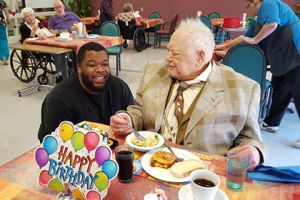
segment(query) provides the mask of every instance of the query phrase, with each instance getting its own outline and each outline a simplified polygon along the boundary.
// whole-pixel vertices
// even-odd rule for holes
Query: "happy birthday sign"
[[[42,185],[46,185],[51,189],[56,191],[63,192],[64,188],[63,184],[67,183],[68,185],[69,194],[71,194],[78,199],[99,200],[105,197],[110,184],[110,181],[116,177],[119,169],[118,165],[114,159],[113,161],[111,150],[103,140],[103,137],[95,130],[86,129],[78,126],[74,126],[71,122],[63,121],[59,126],[51,135],[47,135],[43,140],[42,145],[35,150],[35,160],[41,170],[39,177],[39,183]]]

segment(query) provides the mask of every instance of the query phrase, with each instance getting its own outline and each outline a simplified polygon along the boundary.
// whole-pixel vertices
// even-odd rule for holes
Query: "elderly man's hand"
[[[246,160],[248,157],[249,161],[249,165],[248,169],[250,170],[254,170],[254,169],[258,164],[259,166],[260,160],[260,154],[257,148],[251,145],[241,145],[243,146],[238,146],[234,148],[233,148],[226,154],[233,157],[237,157],[241,159],[242,160]]]
[[[120,136],[130,134],[128,133],[132,132],[132,126],[131,122],[130,117],[128,114],[124,113],[119,113],[116,115],[114,115],[110,117],[110,125],[112,129],[115,134]]]

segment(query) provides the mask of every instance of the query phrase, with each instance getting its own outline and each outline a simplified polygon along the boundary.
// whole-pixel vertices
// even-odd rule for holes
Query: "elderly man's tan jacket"
[[[265,155],[265,146],[261,140],[261,136],[258,121],[258,117],[260,98],[260,86],[254,81],[232,70],[231,68],[219,63],[212,62],[212,70],[196,104],[184,133],[184,144],[191,147],[211,153],[223,155],[232,147],[244,144],[249,144],[258,148],[264,157]],[[173,81],[169,76],[166,63],[153,63],[146,65],[143,73],[137,93],[135,105],[127,107],[127,110],[131,117],[135,129],[140,130],[159,130],[162,123],[162,118],[170,88],[171,88]]]

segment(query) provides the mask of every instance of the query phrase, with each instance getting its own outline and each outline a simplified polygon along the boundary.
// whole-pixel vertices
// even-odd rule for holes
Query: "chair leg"
[[[121,54],[118,54],[118,61],[119,69],[121,72]]]
[[[116,76],[118,76],[119,67],[118,62],[118,55],[116,55]]]

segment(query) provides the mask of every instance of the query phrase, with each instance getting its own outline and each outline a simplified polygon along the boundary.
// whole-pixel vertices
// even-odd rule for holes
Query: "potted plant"
[[[89,0],[64,0],[64,3],[67,9],[72,11],[76,13],[79,17],[87,17],[91,15],[92,8],[89,3]]]
[[[299,15],[300,15],[300,2],[297,2],[296,5],[296,14]]]

